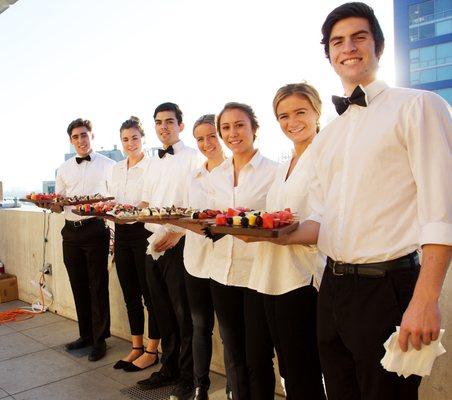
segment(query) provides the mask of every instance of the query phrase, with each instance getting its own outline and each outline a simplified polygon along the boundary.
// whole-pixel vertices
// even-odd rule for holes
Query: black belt
[[[65,225],[71,228],[80,228],[93,223],[96,222],[103,222],[103,220],[95,217],[94,218],[84,219],[76,221],[65,220]]]
[[[417,252],[414,252],[399,258],[383,262],[379,262],[362,264],[352,264],[335,261],[328,257],[327,262],[327,267],[330,268],[335,276],[354,275],[365,277],[373,277],[377,278],[386,276],[387,272],[406,269],[415,269],[419,264]]]

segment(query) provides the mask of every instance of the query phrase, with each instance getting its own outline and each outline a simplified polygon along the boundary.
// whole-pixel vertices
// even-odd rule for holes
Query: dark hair
[[[140,133],[142,137],[146,135],[145,134],[143,129],[139,118],[132,115],[129,119],[123,122],[120,128],[120,135],[124,129],[128,129],[133,128],[137,129]]]
[[[377,18],[376,17],[372,8],[366,4],[361,2],[349,2],[351,3],[346,3],[334,9],[326,18],[322,26],[322,36],[321,44],[323,44],[326,57],[330,60],[329,46],[329,42],[332,30],[335,24],[341,20],[351,17],[363,18],[368,21],[375,44],[375,53],[377,57],[380,57],[384,48],[384,36]]]
[[[183,114],[178,105],[174,103],[168,102],[160,104],[155,110],[153,116],[154,120],[155,120],[157,113],[165,111],[171,111],[175,113],[176,118],[179,125],[183,122]]]
[[[196,120],[193,126],[193,133],[198,126],[203,124],[207,124],[212,125],[215,129],[215,115],[213,114],[207,114],[203,115]]]
[[[77,118],[68,125],[67,132],[70,138],[71,136],[73,128],[74,129],[80,127],[85,127],[90,132],[92,132],[92,125],[91,121],[87,120],[83,120],[82,118]]]
[[[237,109],[245,113],[248,117],[251,123],[251,126],[255,133],[259,129],[259,124],[257,118],[252,108],[248,105],[243,103],[235,102],[228,102],[223,108],[217,117],[217,130],[220,137],[222,137],[221,132],[221,128],[220,123],[223,113],[227,110]],[[256,136],[254,134],[254,139]]]

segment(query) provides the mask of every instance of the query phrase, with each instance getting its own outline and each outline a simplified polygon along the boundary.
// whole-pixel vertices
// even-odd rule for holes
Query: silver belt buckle
[[[79,221],[74,221],[74,227],[81,227],[82,225],[82,220],[77,220]]]
[[[346,274],[344,273],[340,273],[336,271],[336,266],[343,264],[343,263],[335,261],[333,261],[332,272],[333,270],[333,275],[338,276],[342,276]]]

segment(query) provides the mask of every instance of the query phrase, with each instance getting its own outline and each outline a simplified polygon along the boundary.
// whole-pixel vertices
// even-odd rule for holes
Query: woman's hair
[[[256,136],[255,132],[259,129],[259,124],[256,116],[252,108],[248,105],[243,103],[235,102],[228,102],[223,108],[220,112],[217,117],[217,130],[220,137],[221,137],[221,128],[220,124],[223,113],[228,110],[238,109],[246,114],[250,120],[251,126],[254,132],[254,139]]]
[[[144,131],[139,118],[135,116],[131,116],[129,119],[123,122],[120,128],[120,132],[121,134],[123,130],[133,128],[137,129],[140,133],[143,138],[145,135]]]
[[[278,89],[273,100],[273,110],[276,117],[278,119],[277,110],[278,106],[280,102],[290,96],[294,95],[306,98],[309,102],[316,113],[320,118],[321,112],[322,104],[320,96],[318,92],[314,87],[309,84],[305,82],[300,82],[302,83],[288,84]],[[317,129],[317,133],[320,128],[318,124]]]
[[[193,132],[194,132],[196,128],[200,125],[204,124],[208,124],[213,126],[215,129],[215,115],[213,114],[205,114],[196,120],[193,126]]]

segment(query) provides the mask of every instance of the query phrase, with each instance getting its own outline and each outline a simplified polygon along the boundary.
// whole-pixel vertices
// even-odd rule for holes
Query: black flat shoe
[[[123,369],[132,364],[132,362],[121,360],[120,360],[114,364],[113,368],[116,369]],[[144,346],[140,346],[142,347],[132,347],[133,350],[141,350],[143,355],[144,351]]]
[[[93,346],[92,350],[88,357],[88,360],[91,361],[97,361],[104,357],[106,353],[106,345],[105,341],[95,346]]]
[[[127,366],[123,367],[123,370],[127,372],[136,372],[144,370],[148,368],[156,365],[159,363],[159,359],[158,352],[156,351],[154,352],[145,350],[144,352],[149,354],[153,354],[156,355],[156,358],[153,363],[143,368],[136,366],[133,362],[128,364]]]
[[[65,345],[65,348],[70,351],[84,348],[92,344],[91,343],[91,342],[87,340],[80,337],[76,340]]]

